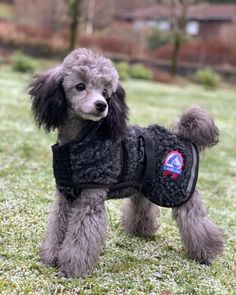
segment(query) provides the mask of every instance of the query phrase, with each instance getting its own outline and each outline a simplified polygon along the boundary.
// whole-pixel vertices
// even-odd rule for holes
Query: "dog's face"
[[[46,131],[57,128],[67,120],[69,114],[71,114],[85,120],[98,121],[105,118],[104,130],[113,130],[113,132],[126,128],[127,110],[127,106],[125,102],[125,91],[118,82],[118,74],[110,60],[87,49],[77,49],[67,56],[61,65],[50,70],[44,74],[38,75],[36,79],[31,85],[31,89],[29,93],[32,98],[32,107],[36,121],[39,126],[43,126]]]
[[[81,49],[71,53],[71,54],[66,57],[62,65],[63,77],[64,75],[63,85],[67,100],[69,105],[74,112],[76,114],[84,119],[96,121],[107,116],[108,112],[108,100],[116,90],[118,85],[118,74],[111,61],[98,54],[95,54],[87,50]]]
[[[73,80],[77,83],[75,85],[71,85],[68,89],[65,88],[66,95],[69,104],[74,114],[79,116],[84,119],[95,121],[97,121],[107,116],[108,112],[108,105],[107,101],[108,97],[108,90],[102,84],[101,87],[95,87],[90,81],[86,81],[77,78]],[[71,81],[69,75],[68,80],[69,85]]]

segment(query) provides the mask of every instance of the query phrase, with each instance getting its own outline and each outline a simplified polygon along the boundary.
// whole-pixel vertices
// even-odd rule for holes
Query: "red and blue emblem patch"
[[[173,175],[171,176],[175,179],[180,175],[182,174],[183,163],[183,159],[182,154],[177,151],[171,151],[166,157],[164,161],[163,167],[164,173],[166,176]]]

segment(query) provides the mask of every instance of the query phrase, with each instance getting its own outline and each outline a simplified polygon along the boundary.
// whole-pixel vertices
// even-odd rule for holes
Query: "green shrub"
[[[152,71],[147,67],[141,64],[136,64],[130,65],[126,62],[125,61],[123,62],[119,62],[115,64],[117,70],[120,78],[120,80],[126,80],[129,78],[142,79],[146,80],[150,80],[153,78]]]
[[[18,54],[13,55],[12,60],[12,67],[14,71],[23,72],[31,72],[35,71],[36,67],[36,62],[31,58],[25,55],[17,53]]]
[[[221,81],[221,79],[220,75],[213,71],[212,69],[206,68],[207,69],[198,70],[195,75],[195,78],[197,82],[204,86],[204,87],[213,89],[218,87]]]
[[[168,32],[164,32],[157,29],[154,29],[151,33],[148,38],[148,44],[150,49],[156,49],[168,43],[174,42],[173,41],[173,34],[172,34]]]
[[[119,75],[121,81],[122,80],[126,80],[130,77],[129,70],[129,64],[126,62],[118,62],[120,63],[116,63],[115,65]]]
[[[132,78],[139,79],[151,80],[152,78],[152,71],[148,68],[141,64],[135,64],[130,67],[130,75]]]

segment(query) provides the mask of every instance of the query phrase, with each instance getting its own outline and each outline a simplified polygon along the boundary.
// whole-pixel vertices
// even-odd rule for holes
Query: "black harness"
[[[120,179],[117,184],[114,184],[109,187],[112,196],[112,192],[117,190],[126,188],[132,186],[136,189],[138,193],[142,191],[142,189],[144,182],[153,181],[155,174],[155,158],[153,142],[152,138],[147,136],[139,135],[139,145],[138,149],[139,153],[138,166],[136,174],[133,181],[125,181],[126,169],[127,160],[125,148],[125,140],[121,141],[122,149],[123,153],[122,158],[122,171]]]
[[[129,187],[133,187],[137,193],[141,192],[144,182],[152,181],[155,175],[155,158],[153,142],[152,138],[144,135],[139,135],[138,140],[138,166],[135,177],[131,180],[127,181],[125,180],[127,172],[127,160],[126,140],[122,140],[119,145],[121,152],[121,172],[118,179],[117,183],[113,184],[84,183],[80,183],[80,184],[73,182],[71,167],[70,162],[70,156],[71,145],[75,145],[77,143],[75,141],[60,147],[58,143],[52,146],[53,158],[53,171],[57,186],[63,193],[68,200],[73,200],[77,198],[80,194],[82,189],[92,189],[101,188],[108,189],[111,193],[108,199],[113,199],[117,197],[112,197],[112,193],[118,190],[124,189]],[[72,187],[74,192],[72,194],[71,192]]]

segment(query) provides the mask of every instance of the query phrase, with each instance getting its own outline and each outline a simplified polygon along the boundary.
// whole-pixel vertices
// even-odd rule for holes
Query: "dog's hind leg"
[[[67,218],[70,210],[70,205],[68,201],[56,190],[55,197],[56,197],[54,202],[52,205],[51,210],[49,214],[48,224],[46,236],[43,243],[41,247],[40,255],[43,262],[50,265],[55,266],[57,265],[57,258],[60,247],[64,239],[65,234],[67,226]]]
[[[211,264],[218,254],[222,253],[224,248],[223,243],[222,231],[212,222],[206,217],[206,211],[199,194],[196,190],[191,198],[191,199],[181,206],[172,209],[172,217],[176,220],[179,229],[183,244],[185,245],[188,255],[195,260],[203,264]]]
[[[78,277],[87,274],[92,267],[96,264],[100,255],[106,236],[106,214],[105,207],[106,191],[99,189],[84,189],[78,199],[73,202],[73,208],[70,216],[68,220],[68,227],[66,233],[58,258],[58,263],[61,275],[67,277]]]
[[[156,230],[158,229],[159,225],[157,218],[160,216],[160,212],[159,207],[151,202],[141,194],[127,199],[124,204],[122,210],[123,215],[122,216],[122,224],[125,232],[130,233],[137,235],[146,237],[150,237],[154,235]]]

